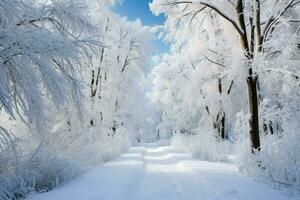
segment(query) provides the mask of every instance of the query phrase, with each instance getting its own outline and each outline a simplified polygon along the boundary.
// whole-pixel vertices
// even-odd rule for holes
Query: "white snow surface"
[[[282,191],[275,190],[263,183],[258,183],[247,177],[238,174],[236,165],[227,163],[208,162],[194,159],[170,146],[162,146],[155,144],[145,144],[140,146],[131,148],[128,153],[124,154],[118,159],[106,163],[92,171],[61,187],[47,193],[33,195],[27,198],[29,200],[63,200],[67,199],[72,200],[262,200],[284,200],[297,199]]]

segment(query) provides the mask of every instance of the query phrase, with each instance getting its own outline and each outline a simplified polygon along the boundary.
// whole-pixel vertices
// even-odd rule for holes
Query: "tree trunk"
[[[217,116],[217,122],[216,120],[218,132],[219,133],[219,137],[223,140],[225,139],[225,113],[223,109],[222,102],[222,101],[221,99],[219,103],[220,105],[220,110]],[[222,79],[220,77],[218,80],[218,86],[219,94],[222,95],[223,91]]]
[[[260,142],[259,129],[258,98],[258,93],[257,89],[258,77],[256,74],[254,77],[253,71],[251,66],[249,66],[249,73],[247,79],[248,92],[249,106],[250,119],[249,120],[250,136],[251,144],[253,153],[254,152],[253,150],[260,150]],[[241,40],[241,44],[245,54],[245,56],[248,60],[248,62],[252,62],[254,55],[254,45],[253,41],[252,41],[251,41],[249,45],[248,38],[247,29],[245,21],[244,8],[244,4],[243,0],[238,0],[236,9],[238,17],[238,21],[240,26],[243,31],[243,36],[242,34],[240,38]],[[251,24],[250,39],[253,40],[255,28],[253,26],[253,17],[250,21]],[[260,18],[259,18],[255,20],[260,20]]]
[[[225,137],[225,114],[223,111],[220,125],[220,129],[219,133],[220,131],[220,136],[222,140],[223,140],[227,139]]]
[[[248,90],[249,106],[250,117],[249,121],[250,129],[250,136],[252,148],[254,150],[260,150],[260,143],[259,128],[259,124],[258,105],[258,101],[257,86],[258,76],[252,77],[253,76],[249,76],[247,79]]]

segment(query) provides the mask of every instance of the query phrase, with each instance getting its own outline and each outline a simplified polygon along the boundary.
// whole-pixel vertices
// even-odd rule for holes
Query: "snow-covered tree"
[[[0,95],[1,116],[0,139],[0,198],[7,199],[23,198],[28,193],[38,191],[46,191],[74,177],[85,168],[112,158],[128,148],[131,142],[137,141],[137,136],[146,133],[145,128],[156,125],[149,120],[148,109],[143,107],[149,101],[144,92],[149,83],[147,76],[150,56],[149,51],[149,41],[153,38],[149,27],[144,27],[140,21],[131,22],[115,14],[111,9],[117,1],[111,0],[98,1],[76,0],[41,0],[37,1],[27,0],[0,1],[0,58],[1,62]]]
[[[170,33],[182,28],[181,24],[187,24],[189,20],[191,23],[195,18],[199,17],[203,19],[201,25],[207,21],[207,16],[214,15],[213,18],[221,18],[225,24],[224,26],[231,26],[236,33],[233,35],[228,35],[228,37],[234,37],[237,41],[233,41],[235,45],[240,42],[241,51],[244,55],[244,68],[240,69],[241,73],[239,76],[244,76],[247,81],[248,101],[249,107],[250,121],[249,125],[250,129],[251,143],[253,148],[258,150],[260,149],[259,124],[259,83],[258,81],[259,73],[253,63],[263,53],[267,52],[267,44],[274,36],[277,31],[280,31],[280,27],[290,20],[292,13],[296,11],[299,2],[293,0],[291,1],[287,1],[273,2],[265,1],[261,4],[259,0],[255,1],[251,0],[247,1],[240,0],[234,1],[224,1],[222,5],[218,5],[217,2],[211,1],[177,1],[154,1],[151,8],[157,13],[163,12],[168,16],[169,20],[167,23]]]
[[[298,181],[292,181],[292,177],[298,180],[294,168],[289,167],[288,162],[284,157],[290,157],[294,160],[298,160],[297,135],[296,137],[299,115],[294,111],[299,110],[299,73],[297,69],[299,65],[299,1],[290,0],[270,1],[249,0],[221,1],[208,0],[202,1],[154,0],[151,7],[155,14],[165,13],[167,19],[163,28],[164,39],[171,44],[171,53],[163,57],[154,72],[155,78],[154,98],[162,105],[165,121],[171,123],[174,131],[190,135],[199,134],[199,150],[212,155],[216,152],[217,160],[224,151],[218,151],[224,145],[208,138],[207,134],[214,136],[223,135],[223,128],[231,141],[238,144],[242,162],[243,169],[251,171],[256,175],[260,172],[278,182],[295,185]],[[282,153],[275,160],[286,160],[275,169],[272,156],[279,151]],[[294,139],[293,148],[287,149],[282,148],[289,137]],[[247,147],[250,139],[252,152],[256,155],[244,155],[250,151]],[[247,138],[247,142],[241,142],[238,138]],[[289,171],[288,176],[282,176],[285,170]]]
[[[140,98],[145,97],[143,84],[147,82],[147,73],[149,70],[150,57],[148,52],[150,51],[149,44],[153,37],[149,27],[144,27],[140,21],[128,22],[125,18],[121,18],[108,10],[104,11],[98,10],[95,15],[95,20],[104,24],[101,35],[99,35],[104,46],[100,48],[96,55],[92,59],[92,70],[87,72],[87,78],[86,83],[90,85],[91,109],[91,116],[90,125],[95,126],[105,127],[109,134],[115,135],[118,129],[122,128],[129,129],[129,132],[135,132],[131,129],[140,121],[145,119],[135,114],[138,113],[142,114],[136,105],[140,104]]]
[[[15,119],[17,115],[29,126],[41,133],[47,132],[47,119],[45,111],[47,104],[52,104],[59,108],[67,102],[73,100],[78,103],[80,96],[79,89],[80,85],[77,79],[75,71],[84,67],[83,58],[96,43],[89,37],[94,28],[90,23],[88,19],[88,7],[84,1],[52,1],[46,2],[24,1],[15,0],[17,1],[1,1],[1,48],[0,52],[1,68],[0,99],[2,110]]]

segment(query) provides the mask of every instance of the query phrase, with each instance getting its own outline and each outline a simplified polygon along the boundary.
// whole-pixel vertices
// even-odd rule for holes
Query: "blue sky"
[[[158,16],[158,17],[153,15],[149,9],[149,3],[153,0],[125,0],[120,4],[116,5],[114,9],[119,15],[123,16],[127,16],[128,20],[133,21],[137,19],[138,17],[142,21],[144,25],[158,25],[163,24],[163,23],[165,19],[163,15]],[[164,44],[161,40],[157,40],[155,42],[154,40],[155,50],[154,55],[157,54],[164,53],[168,52],[169,48],[169,46]]]

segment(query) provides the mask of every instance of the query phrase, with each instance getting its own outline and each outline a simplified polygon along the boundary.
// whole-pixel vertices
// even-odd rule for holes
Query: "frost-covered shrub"
[[[241,113],[239,113],[235,131],[239,131],[239,137],[236,143],[237,163],[241,172],[253,177],[261,181],[266,181],[272,183],[276,188],[287,187],[294,189],[300,190],[300,139],[297,130],[288,128],[279,134],[278,133],[274,134],[261,135],[261,150],[253,152],[248,148],[249,144],[249,136],[248,131],[249,127],[247,123],[248,117]]]
[[[237,150],[238,154],[238,158],[237,160],[240,167],[241,172],[245,173],[258,179],[262,181],[268,181],[272,183],[277,187],[290,187],[295,189],[300,190],[300,153],[299,148],[300,142],[299,138],[295,132],[293,133],[284,133],[286,134],[281,136],[273,135],[268,135],[263,137],[262,140],[261,151],[254,154],[246,148],[248,144],[247,140],[240,141],[240,143]]]
[[[80,171],[78,167],[73,163],[64,159],[59,158],[57,154],[49,150],[47,146],[40,146],[36,149],[32,149],[27,153],[19,151],[20,152],[14,152],[14,155],[1,159],[0,169],[0,195],[1,199],[9,200],[22,198],[30,193],[37,192],[45,192],[51,190],[57,186],[70,180],[77,176]],[[6,147],[8,148],[0,152],[7,156],[7,151],[14,151],[13,147]]]
[[[1,140],[8,140],[7,146],[2,145],[0,152],[0,199],[9,200],[22,198],[32,193],[39,192],[46,192],[77,177],[80,174],[102,163],[115,158],[128,149],[131,143],[127,129],[119,129],[113,137],[111,135],[111,130],[106,130],[100,127],[90,127],[83,125],[74,126],[70,131],[67,123],[58,124],[50,133],[48,143],[36,143],[33,138],[13,138],[10,133],[11,139],[2,137]],[[29,133],[24,135],[28,137]]]
[[[59,155],[78,164],[79,168],[87,169],[98,165],[111,159],[115,158],[128,149],[131,145],[129,134],[127,129],[117,129],[116,134],[112,136],[112,130],[97,126],[93,127],[83,125],[83,127],[78,126],[77,128],[76,126],[70,131],[66,131],[66,128],[61,127],[52,133],[56,136],[52,138],[51,142],[52,146],[56,149],[63,149],[57,152]],[[68,138],[72,138],[71,140]]]
[[[9,200],[22,198],[30,193],[37,192],[43,192],[48,191],[61,184],[66,182],[75,177],[80,173],[80,168],[73,163],[65,159],[60,158],[51,148],[48,144],[41,143],[37,148],[33,139],[34,138],[18,138],[6,130],[2,128],[0,134],[1,141],[0,146],[0,199]],[[26,129],[22,130],[26,132]]]
[[[221,141],[216,137],[214,132],[208,129],[203,128],[197,130],[197,134],[185,136],[186,135],[175,135],[172,140],[172,145],[180,150],[182,150],[186,152],[196,158],[202,159],[210,161],[228,161],[228,153],[230,153],[230,142],[226,141]]]
[[[68,160],[61,158],[55,153],[47,149],[47,147],[42,147],[44,148],[40,148],[35,152],[31,153],[28,157],[29,159],[25,161],[24,165],[24,169],[28,171],[25,175],[33,172],[37,174],[35,179],[35,187],[34,187],[36,191],[48,191],[52,189],[58,185],[67,181],[77,176],[79,172],[79,168],[77,164]]]
[[[254,154],[243,146],[243,143],[239,145],[238,152],[239,150],[238,162],[241,172],[254,177],[262,181],[268,181],[272,183],[277,187],[290,187],[299,190],[300,188],[300,165],[299,140],[296,136],[292,138],[296,140],[291,140],[286,136],[281,137],[269,135],[269,136],[264,137],[264,141],[262,144],[262,150]]]

